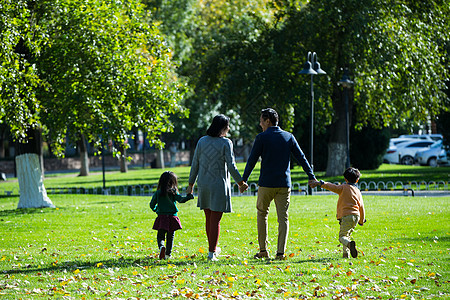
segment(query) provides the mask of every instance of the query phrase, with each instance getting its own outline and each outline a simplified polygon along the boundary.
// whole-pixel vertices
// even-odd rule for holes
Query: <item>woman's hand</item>
[[[186,190],[186,193],[189,194],[193,194],[193,184],[189,184]]]

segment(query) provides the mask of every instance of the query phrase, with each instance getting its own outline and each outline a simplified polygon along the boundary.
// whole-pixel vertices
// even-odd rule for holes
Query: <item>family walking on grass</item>
[[[356,168],[349,168],[344,172],[345,184],[337,185],[317,180],[311,167],[293,135],[281,129],[278,125],[279,118],[275,110],[269,108],[261,110],[260,123],[263,132],[256,137],[242,177],[237,169],[233,152],[233,144],[226,136],[229,130],[229,118],[223,115],[215,116],[204,137],[198,141],[193,157],[186,197],[182,197],[178,192],[176,175],[171,172],[164,172],[159,180],[158,189],[151,201],[150,206],[158,215],[152,228],[158,230],[157,239],[160,252],[159,259],[170,259],[175,231],[182,228],[178,216],[176,202],[183,203],[193,198],[193,186],[197,181],[197,206],[204,211],[206,233],[209,247],[208,260],[217,261],[221,250],[217,245],[220,233],[220,222],[224,213],[232,213],[231,196],[231,176],[238,185],[241,193],[248,189],[247,181],[257,162],[261,158],[261,164],[256,205],[259,252],[254,255],[255,258],[269,258],[268,245],[268,217],[270,204],[274,200],[278,221],[278,240],[275,260],[286,260],[286,246],[289,229],[289,209],[291,189],[290,162],[291,154],[302,167],[308,178],[308,183],[311,188],[320,186],[339,195],[337,206],[337,218],[340,224],[339,239],[343,246],[343,257],[357,257],[358,253],[355,242],[350,239],[352,233],[357,224],[362,226],[365,221],[364,205],[361,194],[356,185],[361,174]]]

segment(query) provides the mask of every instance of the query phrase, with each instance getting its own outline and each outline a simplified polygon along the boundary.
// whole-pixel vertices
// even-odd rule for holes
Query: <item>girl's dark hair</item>
[[[161,174],[159,181],[157,189],[161,191],[160,192],[161,196],[164,196],[168,194],[176,194],[178,191],[178,187],[177,189],[178,183],[178,179],[175,173],[174,173],[170,171],[166,171]]]
[[[229,118],[223,114],[219,114],[214,117],[212,122],[208,129],[207,130],[207,135],[213,137],[219,137],[223,132],[229,125]]]
[[[277,112],[273,109],[271,108],[261,109],[261,117],[265,120],[269,119],[272,124],[272,125],[277,126],[278,124],[279,118]]]
[[[356,183],[360,177],[360,171],[357,169],[352,167],[348,167],[344,172],[344,178],[350,183]]]

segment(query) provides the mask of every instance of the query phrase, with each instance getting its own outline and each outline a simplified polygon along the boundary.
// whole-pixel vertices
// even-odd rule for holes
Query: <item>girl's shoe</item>
[[[165,259],[166,253],[165,255],[166,251],[165,251],[166,249],[163,245],[160,249],[159,259],[161,259],[159,260]]]

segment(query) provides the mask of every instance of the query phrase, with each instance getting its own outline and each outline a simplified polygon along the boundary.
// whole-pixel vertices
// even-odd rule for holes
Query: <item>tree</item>
[[[58,155],[63,155],[64,138],[68,136],[73,140],[77,140],[77,135],[82,135],[99,146],[102,138],[112,139],[119,145],[123,145],[128,133],[134,126],[146,130],[148,142],[161,146],[160,134],[172,130],[173,126],[169,119],[171,115],[178,114],[186,115],[187,111],[180,105],[184,89],[174,73],[174,65],[171,60],[171,52],[161,37],[156,26],[147,24],[144,20],[145,15],[138,1],[67,0],[51,1],[43,0],[29,3],[19,2],[9,6],[26,11],[21,22],[34,24],[32,30],[25,26],[16,30],[17,34],[31,38],[23,42],[23,46],[29,53],[25,60],[20,54],[15,57],[31,68],[34,81],[26,85],[33,97],[17,96],[18,100],[27,107],[32,106],[31,113],[19,113],[18,117],[23,122],[16,122],[12,118],[13,114],[4,113],[0,114],[0,119],[12,125],[12,132],[23,140],[30,141],[24,133],[30,127],[42,128],[44,133],[51,142],[53,151]],[[5,84],[11,84],[1,98],[7,109],[15,105],[14,100],[3,96],[14,93],[14,89],[19,89],[22,83],[8,76]],[[8,41],[13,49],[20,40]]]
[[[216,113],[224,113],[232,117],[231,132],[235,137],[250,136],[247,132],[247,126],[241,126],[242,122],[241,117],[245,110],[237,106],[229,105],[230,101],[228,93],[223,95],[220,82],[214,81],[217,77],[224,77],[220,67],[214,64],[219,61],[224,48],[231,47],[239,42],[246,43],[255,41],[265,27],[271,24],[274,8],[269,0],[246,1],[242,0],[217,0],[211,1],[187,0],[146,0],[147,7],[152,13],[153,17],[161,22],[161,30],[167,38],[174,50],[174,58],[180,62],[180,66],[176,72],[188,81],[189,90],[185,102],[186,107],[192,108],[190,118],[175,121],[177,125],[175,129],[177,137],[182,137],[190,140],[194,148],[198,138],[205,133],[207,127]],[[252,124],[257,122],[255,115],[251,115],[252,119]],[[256,126],[252,126],[251,132],[255,132]]]
[[[341,175],[345,167],[345,113],[343,92],[337,85],[343,74],[344,69],[348,68],[355,83],[349,94],[350,125],[354,117],[357,130],[367,126],[378,128],[390,126],[395,127],[404,122],[417,123],[437,114],[444,107],[448,107],[448,99],[443,92],[445,88],[444,82],[448,74],[444,59],[446,53],[444,47],[449,40],[449,8],[445,1],[435,0],[429,5],[416,5],[417,1],[395,1],[351,0],[347,1],[315,0],[304,6],[299,5],[297,1],[279,1],[284,4],[279,10],[277,24],[269,28],[254,41],[236,41],[221,48],[209,65],[214,71],[204,72],[204,78],[209,78],[210,95],[226,95],[229,106],[245,107],[246,102],[250,104],[250,110],[268,105],[279,107],[286,120],[294,106],[295,118],[304,118],[308,114],[309,100],[309,80],[298,75],[308,51],[316,51],[327,76],[315,81],[315,132],[329,130],[327,176]],[[208,66],[201,69],[208,70]]]

